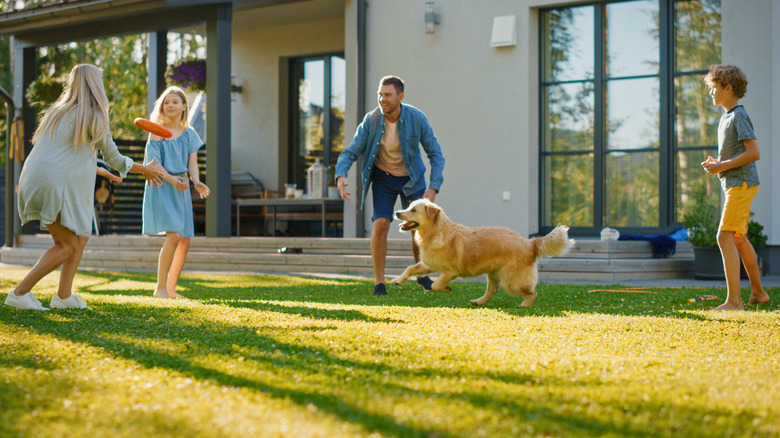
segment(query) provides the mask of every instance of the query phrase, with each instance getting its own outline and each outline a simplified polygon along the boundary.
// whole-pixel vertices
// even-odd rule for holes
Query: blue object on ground
[[[689,240],[688,231],[686,228],[682,228],[669,235],[672,238],[676,241],[687,241]]]

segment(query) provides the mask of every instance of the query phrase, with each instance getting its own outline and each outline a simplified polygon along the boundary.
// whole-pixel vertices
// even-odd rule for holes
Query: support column
[[[231,58],[231,37],[232,3],[216,5],[217,17],[207,20],[207,65],[206,74],[207,80],[206,89],[207,101],[206,108],[207,128],[206,137],[207,173],[206,183],[212,191],[206,202],[206,236],[211,237],[229,237],[231,233],[231,103],[230,96]]]
[[[15,111],[15,104],[12,96],[4,89],[0,86],[0,93],[5,104],[6,112],[6,141],[4,146],[6,151],[5,182],[4,239],[5,246],[10,247],[14,247],[14,229],[13,225],[14,221],[13,217],[15,210],[13,201],[14,185],[14,181],[13,177],[14,171],[13,161],[10,158],[10,149],[11,144],[10,135],[10,129]]]
[[[358,73],[357,78],[358,96],[358,104],[357,123],[360,124],[366,112],[366,76],[367,54],[366,46],[367,42],[367,0],[358,0],[357,52],[357,59]],[[363,191],[362,182],[362,176],[360,170],[362,167],[362,157],[355,164],[355,190],[356,196],[353,198],[356,206],[359,206],[362,201],[362,195]],[[357,237],[366,237],[367,233],[365,225],[365,207],[362,211],[358,208],[356,212],[355,224]]]
[[[148,46],[148,77],[147,98],[148,106],[146,114],[148,117],[153,109],[153,104],[166,88],[165,72],[167,67],[167,29],[155,32],[150,32]]]
[[[25,157],[29,155],[32,148],[31,140],[36,124],[36,112],[30,105],[25,97],[25,92],[31,83],[36,77],[36,48],[28,46],[14,39],[13,49],[13,98],[16,104],[16,114],[21,115],[24,125]],[[13,179],[14,191],[6,196],[13,196],[13,207],[12,211],[14,227],[14,236],[23,233],[17,211],[17,199],[16,188],[23,163],[13,162],[14,171],[5,177]],[[37,232],[36,225],[29,223],[24,230],[27,234]]]

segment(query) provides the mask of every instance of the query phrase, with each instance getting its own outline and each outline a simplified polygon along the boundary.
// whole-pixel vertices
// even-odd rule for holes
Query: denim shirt
[[[719,122],[718,132],[719,160],[724,161],[732,158],[746,151],[743,141],[749,139],[756,139],[752,123],[746,111],[742,105],[737,106],[724,113]],[[745,165],[718,173],[724,191],[732,186],[740,186],[746,181],[748,188],[759,184],[759,179],[756,162],[752,162]]]
[[[425,189],[425,165],[422,158],[419,146],[421,144],[427,155],[431,166],[430,188],[439,191],[443,181],[443,171],[445,160],[441,152],[440,146],[434,133],[423,112],[413,106],[401,104],[401,112],[397,124],[397,131],[404,164],[408,172],[410,179],[403,187],[404,194],[408,195]],[[341,176],[346,177],[351,166],[360,156],[364,157],[361,168],[362,193],[361,204],[362,210],[372,177],[372,171],[376,155],[380,147],[380,143],[385,131],[385,118],[378,108],[366,114],[349,146],[342,151],[336,163],[335,174],[336,180]],[[379,116],[375,128],[372,129],[371,115],[376,112]]]

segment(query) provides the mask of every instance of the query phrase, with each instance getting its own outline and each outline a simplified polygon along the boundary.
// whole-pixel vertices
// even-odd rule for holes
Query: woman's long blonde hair
[[[33,134],[32,143],[36,144],[46,132],[53,138],[56,129],[63,117],[72,115],[75,119],[75,127],[73,139],[73,147],[78,147],[86,145],[94,146],[97,142],[102,141],[109,133],[109,120],[108,116],[109,104],[103,84],[102,70],[92,64],[79,64],[72,69],[68,76],[62,93],[54,104],[43,112],[41,122]]]
[[[159,98],[155,101],[152,112],[150,116],[151,121],[162,124],[166,124],[172,120],[165,116],[162,107],[166,97],[171,94],[175,94],[179,96],[184,104],[184,110],[179,121],[179,126],[185,129],[189,127],[189,108],[185,93],[182,88],[175,86],[170,86],[163,92]]]

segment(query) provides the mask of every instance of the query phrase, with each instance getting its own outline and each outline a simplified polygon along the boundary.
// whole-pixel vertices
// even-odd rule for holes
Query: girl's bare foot
[[[187,298],[182,295],[177,293],[178,292],[172,291],[174,292],[169,292],[168,295],[169,298]]]
[[[767,303],[770,299],[767,293],[761,288],[760,292],[755,292],[751,291],[751,295],[747,304],[752,305],[762,303]]]
[[[166,299],[170,298],[170,297],[167,292],[168,291],[162,290],[155,290],[153,294],[154,297]]]
[[[744,310],[743,306],[741,305],[734,304],[727,301],[723,304],[713,309],[714,310],[718,311],[735,310]]]

